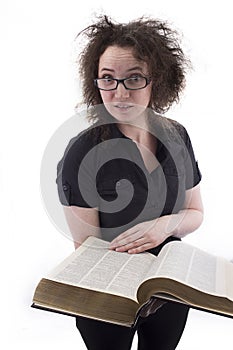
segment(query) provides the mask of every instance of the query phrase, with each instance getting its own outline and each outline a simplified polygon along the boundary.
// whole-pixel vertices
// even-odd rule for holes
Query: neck
[[[148,123],[146,118],[142,118],[141,120],[133,123],[120,123],[119,122],[118,127],[122,133],[126,136],[130,138],[134,141],[143,143],[142,141],[149,136],[149,128]]]
[[[121,132],[126,136],[133,140],[139,143],[146,137],[148,133],[147,128],[144,128],[137,126],[129,124],[119,124],[118,126]]]
[[[140,149],[143,148],[153,153],[151,154],[156,154],[157,142],[156,137],[155,137],[149,132],[148,127],[141,128],[143,127],[129,124],[119,124],[118,126],[121,132],[126,136],[133,140],[137,145]]]

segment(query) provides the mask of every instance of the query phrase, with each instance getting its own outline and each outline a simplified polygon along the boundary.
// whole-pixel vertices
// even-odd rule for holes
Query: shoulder
[[[70,155],[74,155],[77,157],[83,156],[99,143],[101,142],[101,131],[99,126],[94,125],[82,131],[70,140],[65,150],[64,156]]]
[[[179,144],[184,142],[186,143],[189,138],[188,134],[186,129],[182,124],[175,120],[164,116],[158,115],[156,115],[153,123],[154,125],[155,131],[157,134],[159,138],[160,136],[163,140],[168,141],[179,143]]]
[[[185,127],[182,124],[175,120],[170,118],[164,117],[164,124],[165,128],[168,132],[170,131],[173,135],[177,133],[183,140],[185,139],[187,135],[187,131]]]
[[[58,169],[65,166],[70,167],[77,167],[82,161],[87,154],[89,160],[91,156],[94,163],[96,159],[101,148],[95,147],[107,139],[116,138],[117,136],[116,127],[112,124],[100,125],[99,123],[95,123],[82,131],[70,140],[67,146],[64,151],[64,153],[61,159],[58,164]]]

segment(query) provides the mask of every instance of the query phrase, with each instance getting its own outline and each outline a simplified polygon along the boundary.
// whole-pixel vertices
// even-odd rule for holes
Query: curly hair
[[[190,61],[185,56],[179,44],[178,35],[176,31],[169,28],[167,24],[159,20],[142,17],[126,24],[118,23],[114,23],[106,16],[101,16],[96,23],[89,26],[85,29],[81,31],[78,35],[83,35],[89,40],[81,53],[79,63],[79,71],[82,83],[84,103],[88,106],[93,106],[103,103],[98,89],[94,86],[93,81],[98,75],[98,68],[100,56],[103,54],[107,47],[115,45],[123,48],[128,47],[132,48],[136,59],[141,60],[147,63],[152,81],[152,92],[149,107],[158,113],[163,113],[167,111],[173,103],[179,101],[181,93],[185,86],[185,76],[186,70],[190,65]]]

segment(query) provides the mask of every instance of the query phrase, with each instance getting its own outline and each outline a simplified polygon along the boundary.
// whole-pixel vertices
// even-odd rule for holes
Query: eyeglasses
[[[100,90],[110,91],[115,90],[116,90],[120,82],[121,83],[122,83],[126,90],[137,90],[145,88],[146,86],[150,84],[151,80],[151,78],[149,78],[141,76],[134,76],[136,77],[131,77],[122,79],[108,78],[100,78],[94,79],[94,83],[96,87]]]

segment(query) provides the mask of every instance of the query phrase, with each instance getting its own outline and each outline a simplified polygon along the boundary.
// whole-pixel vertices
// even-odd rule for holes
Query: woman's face
[[[148,106],[150,101],[151,95],[152,85],[150,82],[144,89],[134,90],[127,90],[122,83],[119,83],[116,90],[108,91],[100,90],[101,97],[104,104],[109,113],[118,121],[131,122],[136,121],[142,114]],[[139,60],[134,57],[133,51],[132,47],[124,48],[117,46],[109,46],[100,57],[98,71],[98,78],[114,78],[118,79],[131,78],[144,77],[148,77],[149,73],[147,63]]]

